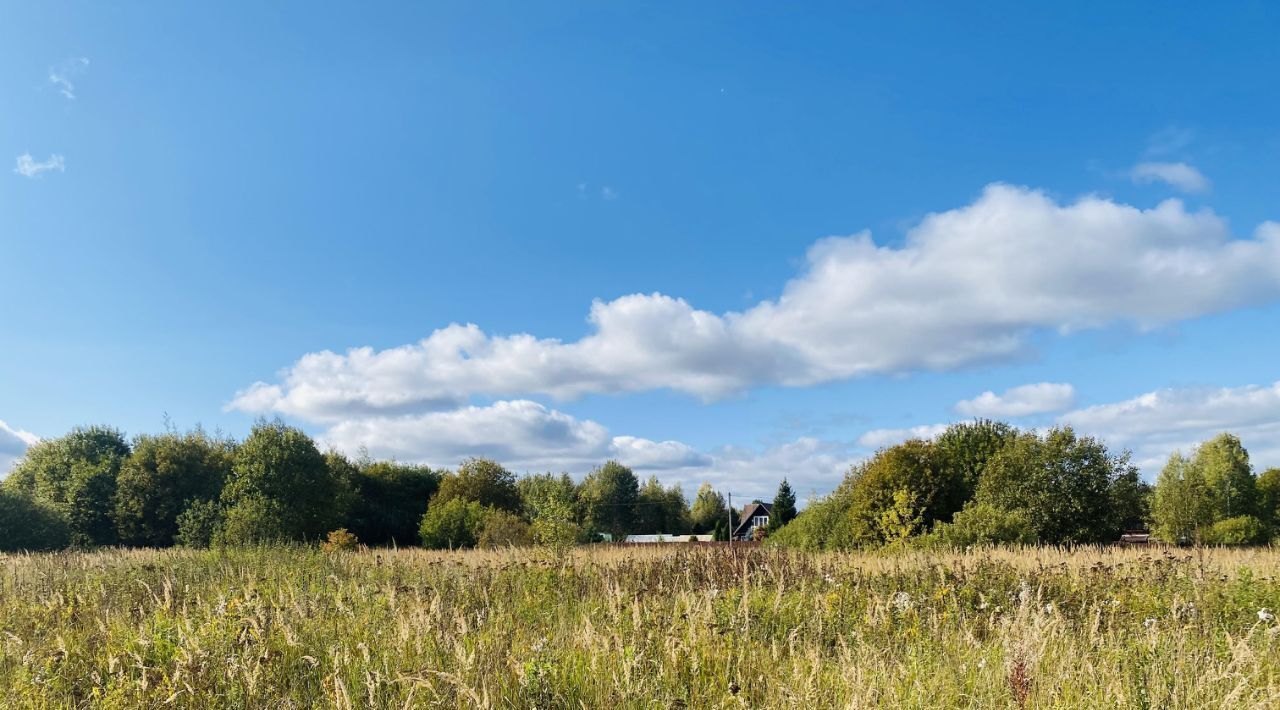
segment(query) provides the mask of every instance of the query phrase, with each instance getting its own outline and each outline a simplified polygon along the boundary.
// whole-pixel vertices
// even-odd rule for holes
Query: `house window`
[[[767,527],[769,518],[766,516],[754,516],[752,519],[752,523],[753,527]]]

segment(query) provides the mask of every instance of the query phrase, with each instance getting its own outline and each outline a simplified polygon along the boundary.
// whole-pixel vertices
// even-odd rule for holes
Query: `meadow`
[[[579,548],[561,556],[539,549],[445,552],[416,549],[330,552],[300,546],[207,550],[119,550],[0,556],[0,695],[6,708],[104,707],[303,708],[315,707],[708,708],[759,707],[1267,707],[1280,703],[1280,628],[1271,612],[1280,608],[1280,552],[1273,548],[1026,548],[955,552],[802,553],[773,549],[671,546]]]

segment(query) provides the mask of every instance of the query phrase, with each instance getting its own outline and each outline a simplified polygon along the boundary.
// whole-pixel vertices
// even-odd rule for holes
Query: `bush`
[[[477,540],[478,547],[487,548],[510,547],[522,547],[530,545],[532,541],[530,526],[518,516],[506,511],[490,509],[485,512]]]
[[[1267,536],[1266,528],[1258,518],[1248,515],[1243,515],[1217,521],[1206,529],[1203,534],[1203,543],[1214,545],[1243,545],[1260,543],[1265,541]]]
[[[970,504],[957,513],[951,523],[938,523],[932,532],[922,538],[921,544],[925,546],[957,547],[961,548],[976,545],[1011,544],[1030,544],[1035,542],[1035,532],[1025,514],[1020,511],[1006,511],[989,504]]]
[[[423,546],[432,549],[450,549],[474,547],[477,543],[485,515],[485,509],[478,503],[457,498],[440,503],[433,500],[421,522],[419,531]]]
[[[27,551],[43,551],[60,549],[69,545],[71,532],[67,521],[51,506],[24,495],[0,489],[0,552]]]
[[[215,545],[239,546],[281,542],[297,539],[287,528],[285,512],[277,501],[255,495],[243,498],[223,511],[221,523],[213,540]]]
[[[185,547],[204,548],[210,547],[219,536],[222,520],[222,512],[220,506],[214,501],[201,500],[191,503],[176,519],[178,531],[174,542]]]
[[[357,537],[345,528],[340,528],[328,533],[327,540],[322,545],[322,549],[327,552],[344,551],[351,551],[356,549],[359,545],[359,541]]]

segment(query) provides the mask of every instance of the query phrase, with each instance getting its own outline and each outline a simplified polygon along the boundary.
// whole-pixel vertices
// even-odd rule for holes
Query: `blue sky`
[[[0,470],[36,437],[55,436],[78,424],[113,423],[131,434],[199,423],[241,436],[258,416],[282,416],[338,448],[452,466],[465,455],[495,455],[519,471],[584,470],[610,456],[691,489],[704,479],[746,495],[767,495],[785,474],[805,493],[830,490],[848,465],[879,445],[975,415],[1039,427],[1068,422],[1133,452],[1149,476],[1169,453],[1224,429],[1240,432],[1259,466],[1280,465],[1280,225],[1280,91],[1280,10],[1264,2],[1192,7],[1145,4],[811,5],[802,13],[771,3],[407,3],[374,7],[332,3],[40,3],[0,5],[0,157],[13,167],[0,175]]]

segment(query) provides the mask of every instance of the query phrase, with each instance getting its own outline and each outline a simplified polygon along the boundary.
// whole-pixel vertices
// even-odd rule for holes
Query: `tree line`
[[[319,541],[336,532],[339,542],[443,548],[537,544],[560,546],[641,533],[704,534],[727,540],[738,517],[718,491],[703,483],[690,505],[679,485],[664,487],[655,476],[641,483],[632,470],[615,461],[605,462],[577,483],[567,474],[516,475],[490,459],[469,459],[452,471],[321,451],[306,433],[277,421],[262,421],[241,441],[199,430],[136,436],[131,442],[110,427],[87,427],[32,445],[0,486],[0,550],[35,550],[116,545],[145,547],[235,545],[277,541]],[[978,420],[953,425],[932,440],[910,440],[881,450],[852,468],[832,494],[813,501],[797,516],[794,492],[784,478],[774,499],[768,535],[772,544],[809,549],[850,549],[891,545],[952,546],[999,543],[1079,544],[1115,542],[1126,529],[1150,529],[1158,539],[1177,544],[1253,544],[1267,542],[1280,531],[1280,468],[1255,475],[1248,453],[1235,436],[1222,433],[1188,453],[1174,453],[1152,486],[1142,481],[1127,452],[1112,452],[1100,441],[1065,428],[1026,432],[1000,422]]]
[[[1153,487],[1141,479],[1127,452],[1111,452],[1099,439],[1080,435],[1067,426],[1043,432],[1022,431],[1001,422],[979,420],[952,425],[932,440],[912,440],[880,450],[850,471],[833,494],[813,502],[790,524],[770,537],[775,544],[811,549],[849,549],[893,545],[962,547],[979,544],[1083,544],[1116,542],[1125,530],[1150,529],[1157,539],[1176,544],[1254,544],[1268,542],[1280,529],[1280,469],[1271,469],[1257,476],[1238,437],[1224,433],[1202,444],[1189,454],[1174,453]]]
[[[731,512],[720,493],[703,483],[690,505],[679,485],[664,487],[655,476],[641,483],[632,470],[615,461],[606,462],[577,483],[566,474],[543,473],[518,478],[494,460],[469,459],[452,471],[365,457],[353,460],[337,452],[322,453],[308,434],[277,421],[262,421],[241,441],[199,430],[138,436],[129,442],[119,430],[101,426],[77,428],[62,437],[42,441],[30,447],[0,486],[0,550],[36,550],[117,545],[145,547],[235,545],[280,541],[317,541],[327,537],[340,542],[442,548],[539,544],[562,546],[601,538],[650,533],[691,534],[714,533],[719,540],[728,538]],[[795,516],[795,496],[785,479],[778,490],[783,509],[779,524]]]

